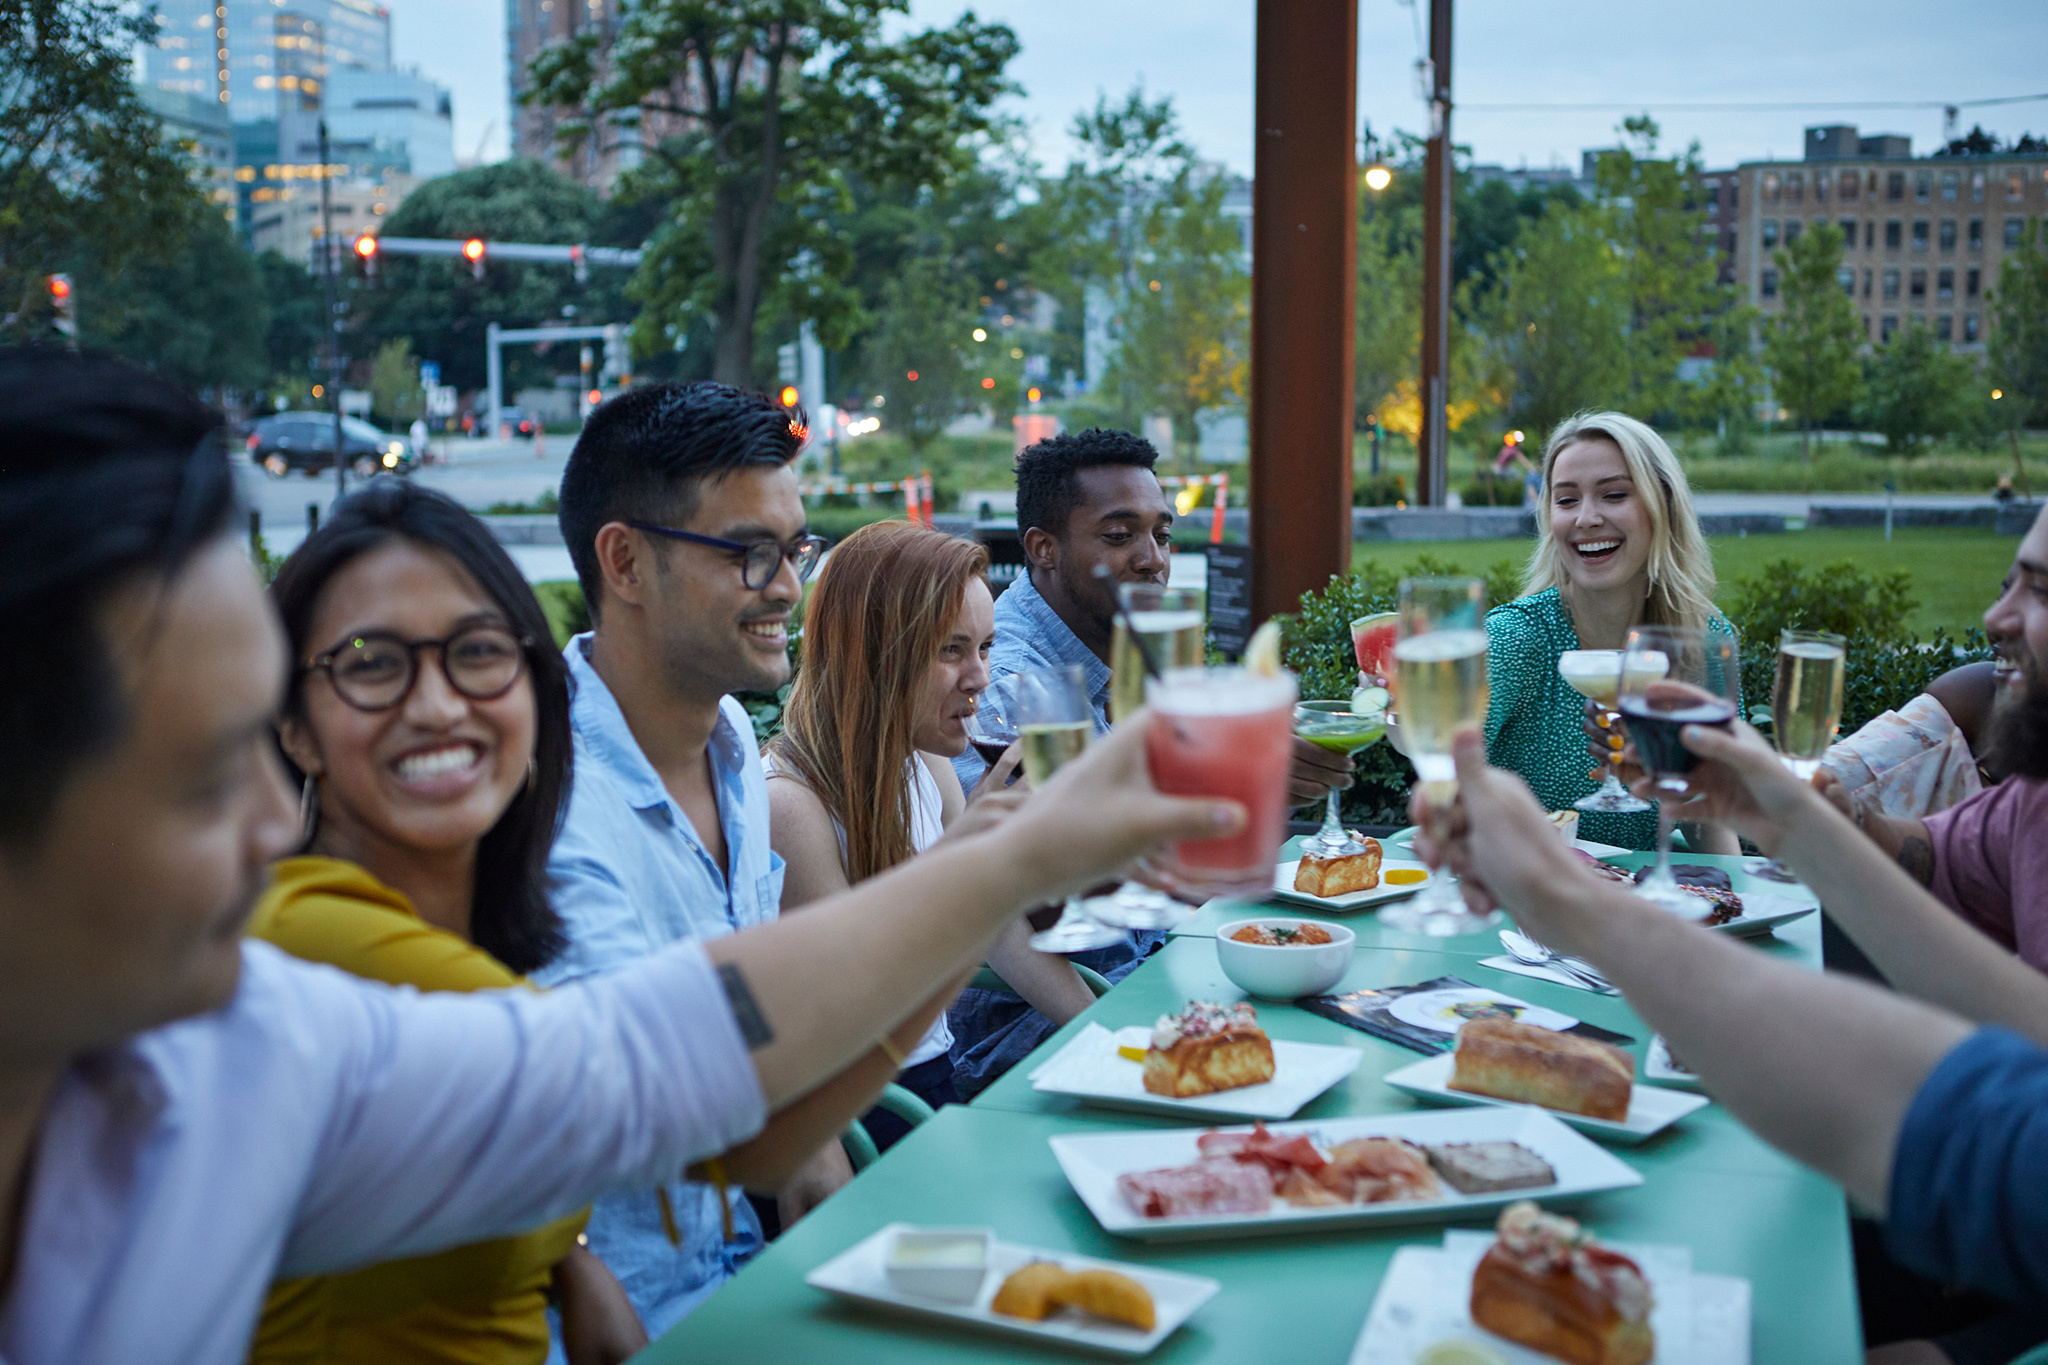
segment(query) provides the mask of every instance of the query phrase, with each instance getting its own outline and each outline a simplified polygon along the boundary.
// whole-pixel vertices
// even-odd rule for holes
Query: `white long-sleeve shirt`
[[[77,1062],[55,1088],[35,1149],[12,1292],[0,1310],[0,1361],[7,1365],[106,1365],[240,1362],[271,1280],[371,1263],[514,1233],[568,1213],[611,1187],[652,1185],[755,1134],[764,1120],[764,1098],[722,991],[701,948],[686,942],[601,980],[548,992],[421,993],[365,981],[248,942],[237,994],[221,1011],[164,1026]]]

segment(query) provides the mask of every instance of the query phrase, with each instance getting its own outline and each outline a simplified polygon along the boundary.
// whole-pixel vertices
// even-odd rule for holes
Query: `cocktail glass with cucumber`
[[[1319,700],[1297,703],[1294,715],[1294,733],[1301,738],[1336,753],[1350,755],[1380,740],[1386,733],[1387,690],[1379,687],[1360,687],[1349,700]],[[1304,854],[1324,858],[1349,856],[1365,851],[1365,844],[1344,828],[1339,817],[1340,792],[1334,788],[1327,795],[1325,819],[1321,829],[1302,844]]]

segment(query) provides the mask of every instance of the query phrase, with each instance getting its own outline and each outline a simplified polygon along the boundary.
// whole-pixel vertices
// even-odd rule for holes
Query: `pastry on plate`
[[[1069,1272],[1054,1262],[1035,1261],[1024,1266],[1005,1279],[990,1304],[991,1311],[1033,1321],[1043,1320],[1056,1308],[1052,1294],[1054,1287],[1064,1281]]]
[[[1271,1081],[1276,1071],[1271,1041],[1256,1022],[1256,1011],[1245,1001],[1228,1007],[1212,1002],[1191,1002],[1181,1014],[1162,1016],[1155,1025],[1144,1062],[1143,1085],[1148,1092],[1181,1099]]]
[[[1330,858],[1323,858],[1305,854],[1297,865],[1294,882],[1295,891],[1323,898],[1328,898],[1374,889],[1379,885],[1383,851],[1377,839],[1366,838],[1364,852]]]
[[[1542,1212],[1534,1203],[1520,1200],[1503,1211],[1497,1223],[1498,1239],[1481,1260],[1472,1281],[1470,1313],[1477,1326],[1571,1365],[1646,1365],[1655,1354],[1655,1338],[1649,1320],[1654,1298],[1649,1284],[1634,1260],[1606,1248],[1572,1219]]]
[[[1141,1284],[1126,1275],[1106,1269],[1089,1269],[1066,1274],[1051,1290],[1052,1301],[1058,1305],[1076,1308],[1093,1316],[1122,1323],[1149,1333],[1155,1326],[1155,1308],[1151,1295]]]
[[[1448,1088],[1618,1122],[1626,1119],[1633,1087],[1633,1063],[1629,1055],[1607,1044],[1507,1019],[1481,1017],[1464,1024],[1459,1031]]]

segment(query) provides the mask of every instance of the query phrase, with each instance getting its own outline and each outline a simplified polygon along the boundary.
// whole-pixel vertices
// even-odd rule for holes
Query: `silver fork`
[[[1606,995],[1619,995],[1618,990],[1593,968],[1552,950],[1516,930],[1503,930],[1498,934],[1501,944],[1515,960],[1529,965],[1548,967],[1562,972],[1595,993]]]

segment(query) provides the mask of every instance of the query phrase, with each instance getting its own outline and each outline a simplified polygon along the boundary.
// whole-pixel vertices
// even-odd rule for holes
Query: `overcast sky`
[[[1575,166],[1581,149],[1610,144],[1623,114],[1648,108],[1663,124],[1667,145],[1697,140],[1710,167],[1799,154],[1805,125],[1838,122],[1911,135],[1916,154],[1932,150],[1942,131],[1940,108],[1876,108],[1885,101],[1949,102],[2048,93],[2048,4],[2038,0],[1858,0],[1724,0],[1680,9],[1632,0],[1574,0],[1562,5],[1520,0],[1461,0],[1453,41],[1454,137],[1484,163]],[[1031,125],[1040,161],[1055,170],[1067,157],[1066,124],[1101,91],[1118,97],[1135,83],[1174,97],[1186,135],[1205,156],[1250,171],[1253,0],[982,0],[971,6],[981,17],[1009,23],[1023,44],[1011,73],[1026,92],[1016,108]],[[502,158],[507,151],[504,0],[392,0],[396,57],[453,89],[458,157]],[[1360,113],[1379,132],[1426,126],[1413,69],[1429,1],[1360,0]],[[2048,132],[2048,99],[2031,103],[1962,110],[1962,127],[1978,122],[2002,136]],[[970,6],[958,0],[911,0],[915,22],[947,24]],[[1480,106],[1507,103],[1608,104],[1596,110],[1498,110]],[[1766,104],[1827,104],[1813,109],[1683,108],[1687,104]]]

